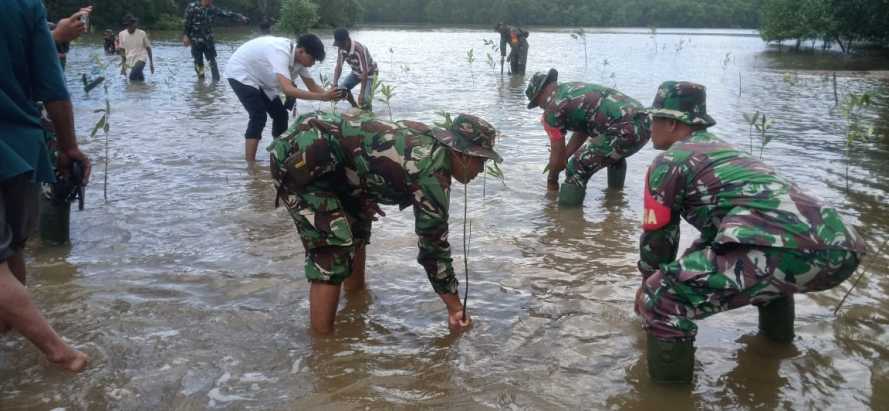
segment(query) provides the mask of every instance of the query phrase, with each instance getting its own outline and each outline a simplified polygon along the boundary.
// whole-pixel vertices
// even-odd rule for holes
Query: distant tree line
[[[623,27],[700,27],[755,28],[759,25],[759,0],[466,0],[216,0],[213,4],[247,15],[256,24],[264,19],[278,20],[284,3],[284,10],[305,10],[307,4],[314,9],[314,14],[309,20],[320,26],[349,26],[359,23],[404,23],[492,25],[499,21],[524,25]],[[96,29],[119,28],[122,17],[129,12],[140,18],[142,26],[155,29],[180,29],[183,12],[190,0],[45,0],[51,19],[56,20],[77,10],[81,5],[89,3],[95,6],[92,22]]]
[[[350,26],[360,23],[386,23],[459,25],[463,24],[492,26],[498,21],[523,25],[609,27],[662,27],[759,28],[765,41],[793,40],[800,44],[808,40],[819,40],[838,43],[846,52],[856,44],[873,43],[885,45],[889,39],[889,0],[560,0],[216,0],[215,5],[247,15],[256,24],[264,20],[282,21],[280,27],[290,31],[302,31],[312,27]],[[45,0],[52,20],[69,15],[86,3],[94,4],[93,26],[97,29],[118,28],[125,13],[134,13],[147,28],[181,30],[183,10],[191,0]]]
[[[876,45],[885,46],[889,41],[889,1],[885,0],[763,0],[762,9],[762,22],[760,32],[763,40],[781,42],[785,40],[793,40],[798,49],[807,39],[814,43],[820,40],[825,48],[836,42],[844,52],[849,52],[857,45]]]

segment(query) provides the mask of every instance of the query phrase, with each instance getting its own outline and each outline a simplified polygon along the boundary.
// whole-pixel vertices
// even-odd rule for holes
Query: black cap
[[[338,47],[340,46],[350,39],[348,30],[344,28],[339,28],[334,31],[334,45]]]
[[[137,22],[138,20],[136,17],[131,14],[127,14],[123,19],[123,23],[126,24]]]

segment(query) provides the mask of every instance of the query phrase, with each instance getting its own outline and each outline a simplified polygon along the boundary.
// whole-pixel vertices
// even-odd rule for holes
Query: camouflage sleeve
[[[439,294],[456,294],[458,283],[455,277],[452,262],[450,246],[448,241],[449,195],[450,176],[441,171],[419,176],[415,190],[412,196],[415,219],[415,231],[418,236],[418,261],[424,268],[435,292]]]
[[[553,128],[565,131],[566,124],[563,117],[561,112],[554,111],[550,110],[546,110],[543,115],[542,121],[545,127]]]
[[[191,38],[193,34],[194,6],[190,5],[185,8],[184,29],[183,34],[188,37]]]
[[[637,266],[641,274],[646,278],[656,272],[659,268],[661,264],[665,264],[675,260],[677,255],[680,237],[679,222],[678,213],[666,226],[658,230],[650,231],[644,231],[640,239],[640,257]]]
[[[216,15],[216,16],[220,16],[228,18],[235,18],[240,19],[244,17],[241,14],[225,9],[220,8],[215,6],[211,8],[212,13]]]
[[[651,275],[663,264],[671,262],[677,257],[680,235],[679,227],[681,216],[680,211],[685,191],[686,167],[680,162],[676,162],[666,153],[658,157],[650,167],[645,179],[643,221],[642,227],[644,231],[640,239],[640,259],[637,265],[644,277]]]

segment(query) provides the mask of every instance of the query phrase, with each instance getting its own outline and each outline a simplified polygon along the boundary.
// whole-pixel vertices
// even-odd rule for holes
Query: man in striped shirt
[[[370,90],[374,77],[378,75],[378,68],[366,47],[358,42],[350,39],[349,32],[342,27],[334,31],[334,44],[338,49],[338,57],[334,73],[333,83],[341,89],[350,90],[360,83],[361,87],[357,106],[353,99],[349,98],[351,104],[361,108],[370,109],[372,101]],[[344,61],[351,67],[352,72],[339,83]]]

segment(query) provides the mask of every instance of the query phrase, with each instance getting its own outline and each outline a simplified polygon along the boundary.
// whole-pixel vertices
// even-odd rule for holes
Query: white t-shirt
[[[294,61],[294,57],[296,50],[296,43],[286,38],[270,36],[264,36],[249,41],[240,46],[231,56],[226,66],[224,76],[244,84],[260,89],[271,99],[283,92],[277,79],[277,75],[279,74],[290,80],[294,80],[295,76],[311,77],[307,68]]]
[[[148,54],[147,50],[151,45],[146,32],[140,29],[136,29],[132,34],[125,30],[121,31],[118,36],[119,47],[125,50],[126,60],[127,66],[131,67],[138,61],[148,62]]]

